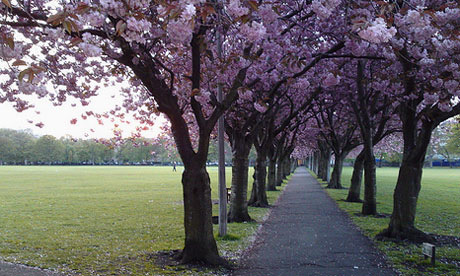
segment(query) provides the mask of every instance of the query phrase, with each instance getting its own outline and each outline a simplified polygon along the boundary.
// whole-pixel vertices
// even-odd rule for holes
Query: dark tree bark
[[[204,165],[198,162],[191,165],[187,165],[183,173],[182,178],[184,202],[184,222],[186,235],[185,244],[182,254],[181,262],[185,263],[205,261],[210,264],[222,264],[223,260],[219,257],[216,243],[213,236],[212,217],[212,208],[210,182],[209,177]]]
[[[274,158],[269,158],[268,175],[267,190],[270,191],[276,191],[276,157]]]
[[[417,201],[421,186],[422,167],[418,164],[410,162],[403,162],[400,170],[396,187],[394,194],[394,200],[393,211],[390,222],[389,227],[378,235],[400,239],[407,239],[419,242],[427,241],[431,240],[428,235],[417,229],[414,224],[415,220]]]
[[[356,158],[353,167],[353,171],[351,181],[351,183],[346,201],[349,202],[363,202],[360,198],[362,180],[364,165],[363,166],[364,160],[364,154],[362,150],[359,155]]]
[[[316,151],[314,153],[314,171],[317,176],[318,178],[319,176],[319,153],[320,152]]]
[[[276,162],[278,153],[278,149],[275,147],[281,145],[276,145],[273,143],[269,145],[268,156],[268,168],[267,187],[267,191],[276,191]]]
[[[417,111],[417,107],[423,99],[423,95],[419,97],[411,99],[401,104],[399,108],[399,114],[402,124],[403,138],[404,144],[403,157],[394,194],[393,211],[388,228],[379,234],[378,237],[387,237],[399,239],[406,239],[418,242],[428,241],[432,242],[433,240],[430,236],[415,227],[415,221],[417,202],[421,186],[422,171],[427,149],[431,138],[432,131],[443,121],[460,113],[460,105],[458,104],[449,112],[442,112],[437,108],[425,109],[425,114],[419,117]],[[407,51],[404,48],[399,59],[402,65],[404,73],[405,95],[411,95],[417,88],[414,71],[415,67],[408,57]]]
[[[233,159],[232,173],[231,196],[228,217],[228,222],[244,222],[252,220],[248,212],[248,204],[247,199],[248,183],[249,155],[252,143],[244,134],[234,133],[232,135],[232,143]]]
[[[364,154],[364,171],[365,183],[364,200],[362,208],[362,215],[377,215],[376,194],[376,165],[374,151],[374,145],[383,138],[386,123],[390,117],[388,114],[388,101],[387,97],[381,98],[380,93],[374,93],[370,92],[366,94],[364,82],[365,77],[364,72],[365,63],[362,61],[358,61],[357,80],[357,101],[353,101],[352,105],[359,127],[364,147],[360,155]],[[372,116],[379,117],[378,128],[376,129],[377,122],[371,119]],[[377,108],[376,102],[380,103],[381,107]]]
[[[376,190],[376,168],[375,157],[372,150],[372,145],[371,148],[365,150],[366,154],[365,155],[364,168],[365,186],[364,201],[362,207],[362,215],[377,215]]]
[[[266,178],[267,174],[266,169],[266,162],[267,156],[266,149],[262,148],[257,148],[257,154],[255,170],[255,176],[256,176],[254,181],[250,199],[248,203],[249,206],[258,207],[268,207],[269,205],[266,193]]]
[[[331,150],[327,142],[321,140],[317,142],[318,144],[318,148],[320,149],[319,154],[319,172],[318,177],[322,179],[324,181],[328,181],[329,179],[329,175],[328,175],[331,158]]]
[[[417,129],[415,125],[415,120],[403,120],[403,126],[404,148],[403,157],[393,198],[393,210],[389,225],[389,227],[378,235],[380,237],[387,237],[399,239],[408,239],[416,242],[433,241],[431,237],[415,227],[415,221],[417,202],[421,186],[421,181],[424,162],[427,148],[430,141],[432,131],[436,127],[436,123],[432,121],[424,121],[417,136]],[[405,116],[409,117],[415,113],[411,110],[404,110]],[[414,128],[410,129],[408,125],[412,125]]]
[[[335,161],[333,170],[331,176],[331,180],[328,185],[327,188],[334,189],[342,189],[343,187],[341,183],[341,179],[343,166],[344,159],[345,159],[348,153],[349,152],[341,152],[335,156]]]
[[[290,166],[291,168],[291,161],[289,157],[285,158],[284,157],[283,168],[283,179],[287,179],[287,175],[288,177],[291,173]]]

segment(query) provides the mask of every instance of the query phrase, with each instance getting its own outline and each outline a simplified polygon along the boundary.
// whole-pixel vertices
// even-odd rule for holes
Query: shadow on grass
[[[216,265],[211,265],[201,262],[194,262],[187,264],[180,264],[180,258],[182,250],[171,250],[169,251],[161,251],[147,254],[147,259],[155,263],[155,264],[163,269],[171,271],[184,272],[188,271],[191,272],[211,272],[209,271],[225,273],[232,271],[237,265],[229,261],[228,265],[224,265],[220,266]]]

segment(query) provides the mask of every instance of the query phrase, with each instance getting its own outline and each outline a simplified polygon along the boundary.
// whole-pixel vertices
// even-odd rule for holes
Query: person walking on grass
[[[173,165],[173,172],[176,172],[176,163],[174,160]]]

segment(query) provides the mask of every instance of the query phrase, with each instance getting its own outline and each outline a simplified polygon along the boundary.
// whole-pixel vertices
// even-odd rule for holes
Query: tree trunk
[[[366,150],[366,155],[364,163],[365,188],[364,195],[364,201],[362,207],[362,215],[377,215],[376,198],[376,168],[375,157],[372,150],[372,144],[371,148]]]
[[[432,238],[423,232],[415,228],[415,221],[417,201],[421,186],[422,169],[423,163],[419,164],[411,163],[403,160],[399,173],[397,183],[394,194],[393,212],[391,218],[388,228],[378,235],[379,236],[395,238],[403,240],[408,239],[417,242],[432,241]]]
[[[321,175],[321,179],[324,181],[328,181],[329,179],[329,169],[331,158],[331,154],[329,150],[327,151],[322,152],[321,156],[322,156],[321,160],[322,164],[321,166],[322,170]]]
[[[268,177],[267,190],[270,191],[276,191],[276,158],[270,158],[269,160],[268,173]]]
[[[403,157],[393,198],[393,211],[388,228],[378,235],[378,237],[387,237],[405,240],[405,239],[417,242],[434,242],[434,239],[425,233],[419,230],[415,226],[415,221],[417,202],[421,186],[422,171],[427,149],[430,142],[433,129],[441,122],[432,119],[422,120],[421,126],[417,128],[416,111],[415,105],[406,104],[400,110],[400,117],[403,124],[402,129],[404,145]],[[414,82],[412,81],[408,87],[408,91],[413,91]]]
[[[323,159],[324,161],[324,156],[321,150],[317,154],[317,177],[321,179],[323,179],[325,174],[325,171],[323,167],[324,165]]]
[[[364,202],[360,199],[360,195],[362,179],[364,164],[363,166],[364,158],[364,154],[362,151],[356,158],[354,163],[352,176],[351,180],[351,184],[346,201],[349,202]]]
[[[205,168],[205,164],[199,164],[205,162],[195,162],[185,167],[182,177],[184,204],[185,246],[181,255],[181,263],[202,262],[218,265],[224,263],[223,259],[219,257],[216,243],[213,235],[212,216],[212,207],[210,181],[209,176]]]
[[[336,189],[341,189],[343,188],[341,184],[341,178],[343,166],[343,162],[347,154],[348,153],[344,153],[340,154],[335,155],[335,161],[330,183],[328,184],[327,188]]]
[[[267,173],[266,170],[266,153],[264,149],[260,149],[262,150],[257,151],[257,154],[255,170],[255,177],[251,194],[251,197],[248,203],[249,206],[258,207],[267,207],[269,206],[266,193],[266,177]]]
[[[289,176],[291,172],[290,171],[291,161],[289,157],[285,157],[287,158],[284,158],[283,165],[283,179],[287,179],[287,176]]]
[[[248,181],[249,160],[248,158],[250,151],[250,146],[247,146],[243,141],[239,141],[233,145],[232,144],[233,150],[232,183],[231,186],[231,197],[228,216],[228,222],[244,222],[253,220],[249,217],[248,209],[247,197]]]
[[[317,150],[314,154],[314,171],[317,177],[319,177],[319,153]]]
[[[328,167],[330,163],[331,157],[331,153],[330,148],[326,142],[320,141],[318,142],[319,154],[319,168],[318,178],[320,178],[324,181],[328,181]]]

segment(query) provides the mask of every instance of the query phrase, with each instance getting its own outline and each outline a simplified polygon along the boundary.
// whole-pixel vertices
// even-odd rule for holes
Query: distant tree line
[[[147,165],[164,165],[179,161],[178,155],[175,149],[169,149],[163,139],[149,139],[143,138],[131,139],[127,139],[116,145],[108,143],[104,143],[95,139],[76,139],[68,137],[57,138],[51,135],[36,136],[29,130],[0,129],[0,165],[113,165],[124,164]],[[213,163],[217,161],[217,150],[211,149],[214,154],[210,154],[210,158],[209,162]]]
[[[180,159],[175,148],[170,146],[166,138],[147,139],[147,138],[126,139],[118,143],[105,143],[100,140],[94,139],[77,139],[69,137],[65,137],[57,138],[51,135],[36,136],[29,130],[0,129],[0,165],[168,165],[174,162],[180,163]],[[210,146],[208,160],[208,165],[217,165],[218,156],[216,143],[212,142]],[[226,160],[227,164],[231,164],[231,149],[226,145]]]

